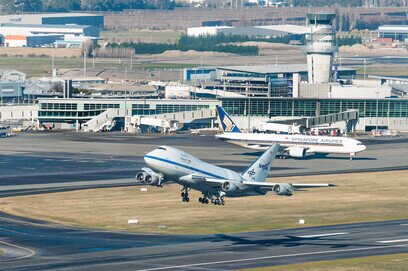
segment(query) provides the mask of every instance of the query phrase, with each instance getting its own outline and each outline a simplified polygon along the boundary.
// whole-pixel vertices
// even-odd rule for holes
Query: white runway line
[[[395,240],[389,240],[377,241],[377,243],[387,244],[388,243],[397,243],[404,242],[408,242],[408,239],[399,239]]]
[[[349,233],[345,232],[339,232],[337,233],[331,233],[321,234],[309,235],[297,236],[295,237],[302,238],[308,238],[325,237],[331,236],[344,235]]]

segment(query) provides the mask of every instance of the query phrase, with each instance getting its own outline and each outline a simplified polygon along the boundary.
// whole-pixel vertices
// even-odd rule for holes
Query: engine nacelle
[[[292,196],[293,194],[293,187],[291,185],[287,184],[277,184],[273,186],[273,191],[276,195],[283,196]]]
[[[301,158],[306,156],[306,150],[305,148],[297,147],[290,147],[289,150],[289,155],[292,157]]]
[[[147,185],[157,186],[161,186],[161,184],[160,179],[158,175],[153,175],[149,173],[145,172],[140,172],[138,173],[137,173],[135,178],[136,178],[137,181],[142,182]]]
[[[144,179],[145,180],[143,180],[146,185],[159,186],[159,180],[161,180],[157,177],[159,176],[150,175],[152,174],[147,174]]]
[[[139,182],[144,182],[145,177],[149,174],[145,172],[140,172],[136,174],[135,179]]]
[[[238,189],[237,185],[232,182],[228,181],[225,181],[222,185],[221,187],[222,191],[227,192],[234,192],[238,190]]]

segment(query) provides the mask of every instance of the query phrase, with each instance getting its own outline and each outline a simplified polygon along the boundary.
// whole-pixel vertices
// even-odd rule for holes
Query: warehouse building
[[[99,28],[91,26],[83,25],[46,25],[24,24],[5,24],[0,27],[0,34],[4,36],[11,35],[21,36],[38,35],[61,35],[84,36],[96,38],[99,38],[100,34]]]
[[[76,25],[46,25],[24,24],[6,24],[0,27],[0,33],[3,37],[3,42],[5,47],[36,47],[48,45],[49,46],[53,45],[57,41],[75,41],[81,45],[86,40],[91,40],[96,41],[99,37],[100,33],[98,28],[92,26]]]
[[[22,83],[20,82],[10,82],[0,81],[0,103],[2,104],[7,102],[18,101],[23,97],[23,92]]]
[[[408,25],[381,25],[375,32],[379,34],[378,35],[379,41],[394,40],[405,41],[408,37]]]
[[[8,15],[4,15],[0,16],[0,25],[7,24],[28,24],[45,25],[49,24],[56,25],[65,25],[70,24],[83,25],[87,25],[99,28],[104,28],[104,16],[96,14],[76,13],[45,13],[43,14],[24,14]]]
[[[64,38],[64,36],[62,35],[55,35],[49,34],[51,35],[29,35],[25,36],[19,35],[10,35],[4,36],[4,47],[36,47],[45,46],[47,45],[51,47],[56,41]]]

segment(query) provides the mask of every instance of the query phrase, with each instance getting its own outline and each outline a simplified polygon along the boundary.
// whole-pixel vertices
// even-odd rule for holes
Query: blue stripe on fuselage
[[[178,166],[191,170],[216,178],[221,179],[227,179],[224,177],[222,177],[205,171],[200,169],[189,166],[173,161],[166,159],[153,156],[149,155],[145,155],[144,157],[156,160]]]

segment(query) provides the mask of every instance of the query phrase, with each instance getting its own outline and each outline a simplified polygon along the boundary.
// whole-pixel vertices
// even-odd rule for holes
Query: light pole
[[[378,91],[374,93],[376,93],[376,132],[378,129],[378,114],[379,98],[379,93]]]
[[[250,118],[251,116],[251,105],[249,89],[248,82],[246,84],[246,95],[248,99],[248,113],[247,111],[248,119],[248,133],[252,132],[251,131],[251,122],[250,124],[251,120]]]
[[[87,55],[86,57],[87,53],[87,51],[86,48],[83,52],[83,54],[84,60],[83,58],[84,62],[83,64],[84,68],[83,70],[84,74],[84,76],[85,78],[87,73],[86,70],[86,59]]]

